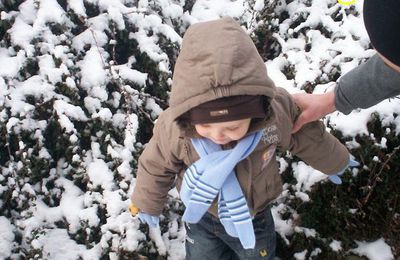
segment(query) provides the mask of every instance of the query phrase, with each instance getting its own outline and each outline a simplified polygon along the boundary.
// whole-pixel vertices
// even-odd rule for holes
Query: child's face
[[[209,139],[217,144],[223,145],[228,143],[232,141],[240,140],[242,138],[246,135],[250,125],[251,118],[247,118],[249,119],[244,119],[240,120],[223,122],[219,123],[199,124],[194,125],[197,132],[201,136]]]

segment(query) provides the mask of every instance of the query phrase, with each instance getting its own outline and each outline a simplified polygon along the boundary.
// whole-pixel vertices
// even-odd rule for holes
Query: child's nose
[[[217,133],[216,131],[215,139],[223,139],[225,136],[223,132],[222,131],[218,131]]]

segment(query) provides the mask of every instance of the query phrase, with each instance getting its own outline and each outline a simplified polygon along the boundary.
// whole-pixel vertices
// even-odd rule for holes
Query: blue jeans
[[[191,260],[196,260],[213,259],[217,260],[244,259],[254,259],[271,260],[275,258],[276,236],[274,223],[269,206],[265,210],[257,214],[256,215],[253,220],[253,224],[256,237],[256,244],[254,249],[244,249],[241,244],[239,239],[230,236],[226,233],[224,228],[219,219],[208,213],[207,212],[197,224],[193,224],[185,223],[187,235],[186,240],[186,259]]]

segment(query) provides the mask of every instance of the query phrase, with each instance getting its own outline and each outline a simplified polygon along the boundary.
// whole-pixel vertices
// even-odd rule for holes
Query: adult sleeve
[[[345,114],[349,114],[353,109],[360,108],[367,108],[376,104],[385,99],[396,96],[400,94],[400,74],[385,64],[378,54],[374,54],[369,60],[350,71],[341,77],[335,90],[335,103],[336,109]]]

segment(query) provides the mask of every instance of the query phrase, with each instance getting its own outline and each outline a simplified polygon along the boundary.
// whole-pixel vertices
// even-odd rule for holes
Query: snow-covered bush
[[[275,83],[291,92],[302,90],[318,93],[330,87],[329,83],[374,54],[360,19],[361,0],[351,7],[343,7],[334,0],[313,1],[305,0],[243,1],[139,0],[5,0],[0,3],[0,189],[0,258],[19,259],[184,259],[185,232],[179,216],[183,209],[174,189],[162,216],[160,229],[152,230],[128,213],[129,196],[135,184],[136,160],[150,137],[154,122],[167,104],[173,69],[183,34],[190,24],[227,15],[236,18],[253,39]],[[326,182],[311,185],[326,178],[287,153],[279,157],[285,190],[273,208],[279,238],[278,255],[285,259],[333,259],[355,254],[372,257],[365,249],[366,243],[375,241],[385,256],[399,257],[400,239],[399,178],[395,177],[399,171],[399,101],[393,98],[371,109],[353,112],[348,118],[336,112],[325,119],[325,123],[337,137],[349,147],[363,167],[346,174],[344,184],[338,187]]]
[[[1,212],[10,223],[15,238],[5,256],[20,256],[24,258],[64,258],[67,254],[70,259],[81,257],[94,259],[128,252],[132,255],[146,247],[142,241],[147,238],[139,229],[139,221],[133,220],[126,210],[131,186],[134,181],[137,156],[150,137],[153,122],[166,105],[171,75],[171,60],[175,59],[181,37],[176,31],[184,30],[185,24],[181,18],[183,11],[181,6],[167,2],[158,2],[138,4],[133,2],[107,1],[48,1],[4,2],[2,14],[0,53],[1,161],[1,184],[2,189]],[[61,244],[69,245],[55,250]]]

